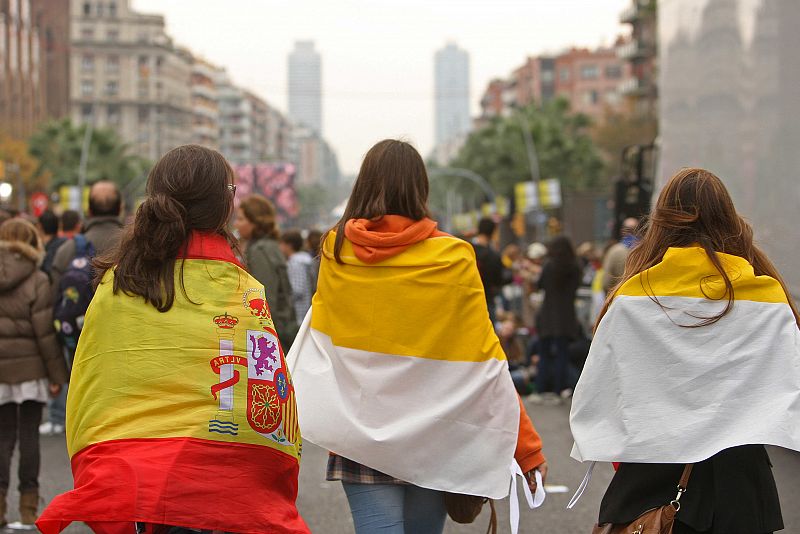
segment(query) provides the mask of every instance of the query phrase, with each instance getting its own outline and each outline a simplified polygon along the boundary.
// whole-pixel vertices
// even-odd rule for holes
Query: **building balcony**
[[[640,15],[638,4],[631,4],[620,13],[620,23],[625,24],[632,24],[639,19]]]
[[[656,51],[655,47],[651,45],[643,43],[638,40],[634,40],[617,48],[617,55],[620,59],[630,61],[638,61],[655,57]]]
[[[217,92],[213,86],[206,85],[202,84],[193,84],[191,87],[191,91],[193,95],[201,96],[206,98],[210,100],[216,100],[217,96]]]
[[[645,96],[650,93],[650,87],[640,79],[636,78],[630,78],[621,82],[618,87],[618,92],[622,95],[628,97],[640,97]]]
[[[218,128],[213,127],[206,125],[192,125],[192,131],[193,135],[207,138],[216,139],[219,137],[219,132]]]

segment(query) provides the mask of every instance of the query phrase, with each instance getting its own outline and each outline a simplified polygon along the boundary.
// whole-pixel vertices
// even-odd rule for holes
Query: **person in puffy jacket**
[[[20,217],[5,221],[0,227],[0,527],[5,526],[6,496],[9,488],[11,456],[17,441],[20,451],[19,468],[20,520],[11,527],[33,529],[37,517],[38,495],[38,479],[40,463],[39,430],[43,407],[49,395],[56,396],[68,377],[65,361],[52,324],[51,290],[48,275],[39,269],[44,253],[42,241],[34,225]]]

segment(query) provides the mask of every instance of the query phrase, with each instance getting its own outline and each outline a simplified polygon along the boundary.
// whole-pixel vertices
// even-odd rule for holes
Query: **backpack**
[[[84,317],[94,293],[92,281],[94,276],[91,260],[95,254],[95,247],[81,234],[74,236],[75,250],[75,257],[60,279],[53,313],[55,329],[61,342],[70,352],[74,354],[84,321]]]

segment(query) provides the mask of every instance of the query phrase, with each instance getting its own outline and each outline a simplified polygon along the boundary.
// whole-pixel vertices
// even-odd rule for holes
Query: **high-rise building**
[[[322,136],[321,67],[321,57],[314,47],[313,41],[298,41],[289,56],[288,63],[289,118],[295,123],[310,128]]]
[[[76,122],[92,122],[95,126],[113,128],[132,148],[134,153],[154,161],[171,148],[191,142],[193,117],[191,85],[192,57],[187,51],[177,48],[166,33],[163,16],[142,14],[131,10],[128,0],[115,0],[108,2],[73,1],[71,7],[71,56],[70,99],[71,115]]]
[[[233,84],[224,71],[219,71],[216,75],[216,83],[219,112],[219,138],[220,152],[233,164],[254,163],[252,131],[252,112],[250,100],[246,98],[245,91]]]
[[[455,43],[451,43],[435,53],[435,144],[440,145],[456,137],[462,136],[469,131],[471,122],[469,108],[469,56],[467,52],[461,49]]]

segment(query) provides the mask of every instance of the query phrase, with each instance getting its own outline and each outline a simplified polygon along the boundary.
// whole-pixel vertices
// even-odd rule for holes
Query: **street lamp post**
[[[529,122],[524,109],[519,109],[516,114],[520,122],[523,137],[525,144],[531,178],[537,189],[541,180],[538,158]],[[536,239],[541,240],[544,235],[546,222],[543,209],[541,207],[541,200],[535,207],[533,211],[536,224]]]

